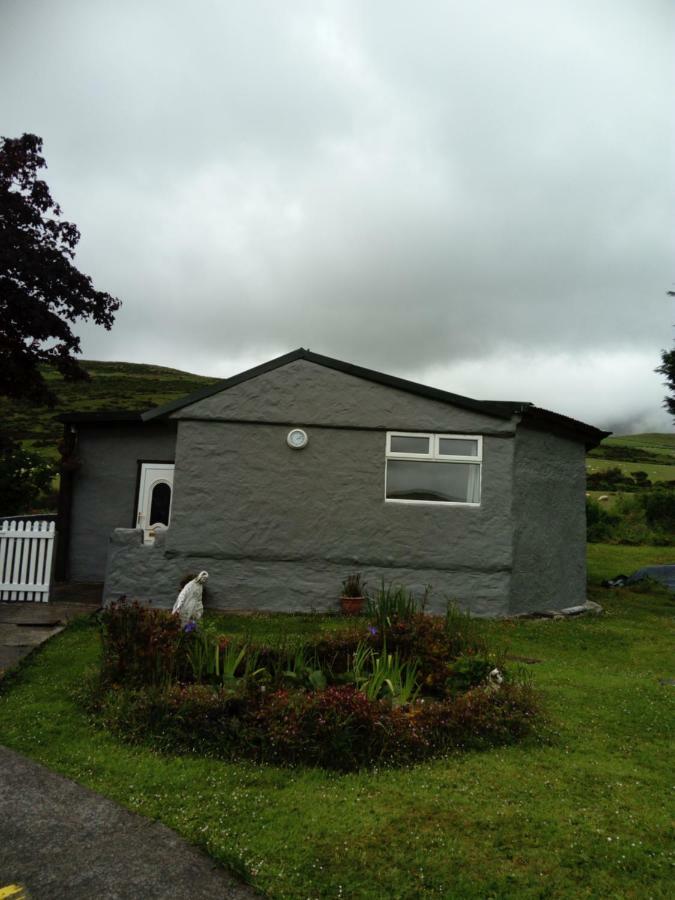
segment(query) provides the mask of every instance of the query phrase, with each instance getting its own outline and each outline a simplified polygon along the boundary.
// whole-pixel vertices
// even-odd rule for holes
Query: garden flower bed
[[[507,670],[478,636],[473,621],[450,607],[445,618],[426,615],[403,589],[383,589],[368,608],[368,615],[338,631],[302,643],[283,641],[259,643],[245,637],[220,634],[214,621],[182,625],[177,616],[135,604],[113,604],[100,616],[103,648],[101,668],[88,694],[89,705],[99,719],[120,736],[162,750],[294,765],[301,764],[348,771],[376,764],[397,765],[435,756],[453,749],[484,747],[518,741],[532,731],[539,718],[537,695],[520,672]]]

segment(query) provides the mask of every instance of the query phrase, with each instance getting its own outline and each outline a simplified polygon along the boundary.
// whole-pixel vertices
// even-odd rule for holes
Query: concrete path
[[[173,900],[246,900],[260,896],[250,887],[240,884],[201,852],[193,848],[167,827],[124,810],[116,804],[6,748],[0,747],[0,889],[11,884],[21,885],[30,900]]]
[[[26,602],[0,602],[0,671],[15,665],[36,647],[63,629],[67,622],[77,616],[94,612],[98,607],[98,602],[79,600],[75,602],[58,601],[46,603]]]

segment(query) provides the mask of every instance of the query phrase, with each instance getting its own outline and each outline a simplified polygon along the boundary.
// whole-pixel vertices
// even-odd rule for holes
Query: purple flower
[[[190,621],[188,622],[187,622],[183,629],[184,633],[190,633],[196,630],[197,626],[195,622],[194,621]]]
[[[369,626],[368,630],[371,635],[373,636],[377,635],[377,628],[374,626]]]

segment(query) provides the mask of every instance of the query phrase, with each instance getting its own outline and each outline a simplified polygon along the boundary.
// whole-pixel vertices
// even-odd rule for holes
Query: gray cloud
[[[125,303],[111,334],[82,327],[85,356],[158,362],[223,375],[301,344],[321,352],[476,395],[521,397],[594,421],[667,428],[658,378],[652,371],[670,338],[671,232],[672,185],[668,165],[671,113],[669,46],[673,11],[668,2],[451,2],[304,2],[92,4],[5,2],[0,50],[2,134],[34,131],[44,137],[52,191],[83,234],[77,263]]]

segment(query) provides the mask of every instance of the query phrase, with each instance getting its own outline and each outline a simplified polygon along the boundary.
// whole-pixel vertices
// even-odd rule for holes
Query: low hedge
[[[450,749],[488,746],[516,741],[531,731],[538,716],[537,697],[526,682],[511,677],[489,652],[472,620],[450,607],[445,618],[425,615],[403,591],[382,590],[387,605],[373,606],[370,624],[353,625],[301,645],[286,643],[256,645],[250,640],[221,635],[213,622],[181,624],[177,616],[131,603],[113,604],[101,614],[102,665],[86,701],[101,721],[119,736],[169,752],[190,752],[228,758],[238,757],[291,765],[300,764],[349,771],[376,764],[401,764],[437,755]]]
[[[241,691],[201,685],[172,685],[165,688],[119,688],[103,693],[96,704],[97,718],[119,736],[131,742],[145,744],[163,752],[193,753],[229,759],[238,758],[287,765],[309,765],[345,772],[375,765],[398,765],[430,758],[452,750],[487,747],[513,743],[532,733],[540,716],[537,697],[528,685],[507,683],[497,691],[482,686],[443,700],[419,700],[407,706],[395,707],[383,700],[372,701],[352,685],[333,686],[321,691],[266,691],[263,687]]]

